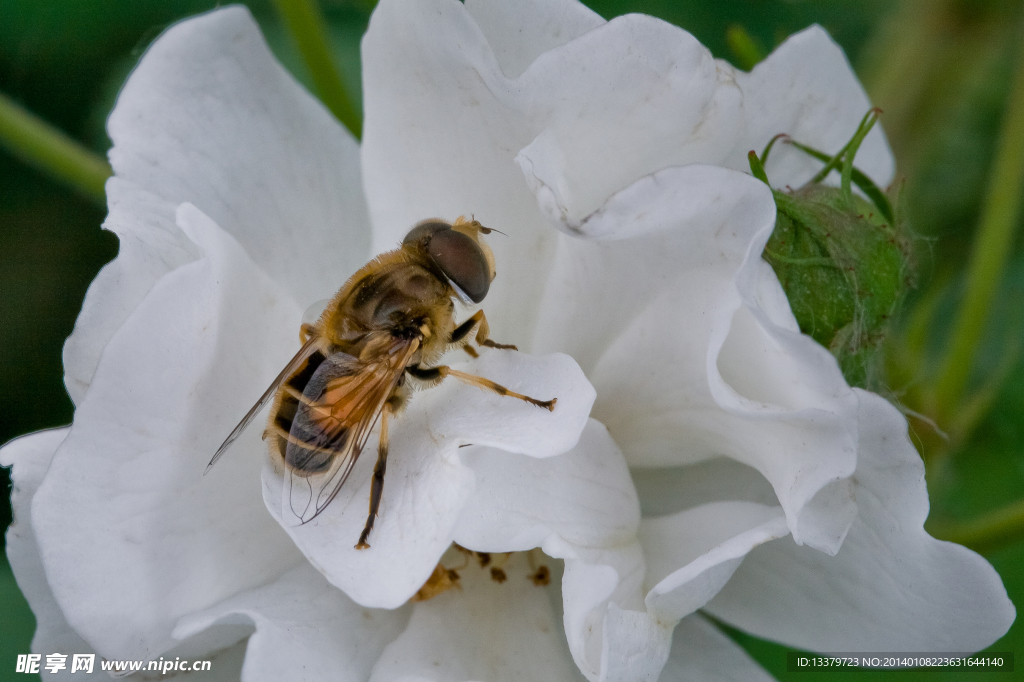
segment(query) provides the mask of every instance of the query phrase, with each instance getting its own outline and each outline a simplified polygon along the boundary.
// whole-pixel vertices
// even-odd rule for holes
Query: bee
[[[448,377],[553,411],[557,398],[543,401],[514,392],[487,379],[436,364],[447,350],[460,347],[475,358],[478,353],[468,344],[474,328],[477,345],[497,349],[516,350],[515,346],[496,343],[489,338],[489,327],[482,308],[459,325],[455,323],[454,298],[468,304],[482,302],[495,275],[493,252],[481,237],[492,232],[477,221],[461,217],[452,223],[437,219],[421,221],[408,232],[399,248],[379,255],[354,274],[335,295],[315,324],[303,324],[300,331],[301,348],[221,445],[206,468],[212,467],[268,402],[273,401],[263,439],[269,441],[270,452],[289,477],[291,509],[303,524],[317,517],[338,495],[378,420],[380,424],[378,456],[372,479],[367,522],[354,548],[365,550],[379,509],[387,463],[389,421],[400,413],[410,398],[414,385],[428,387]]]

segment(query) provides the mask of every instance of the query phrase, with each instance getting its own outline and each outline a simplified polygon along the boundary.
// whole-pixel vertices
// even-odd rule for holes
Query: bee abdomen
[[[292,388],[298,394],[302,394],[311,378],[315,372],[326,359],[326,355],[322,352],[318,350],[311,354],[308,360],[290,377],[286,380],[285,385]]]
[[[305,413],[301,413],[292,425],[285,451],[285,461],[296,473],[309,475],[323,472],[329,468],[335,455],[344,450],[349,434],[349,428],[343,427],[331,433],[328,438],[323,430],[312,425],[305,418]]]
[[[349,435],[349,428],[342,427],[332,432],[328,438],[324,430],[310,423],[303,413],[297,413],[299,401],[290,396],[285,396],[280,409],[275,416],[268,434],[273,438],[272,445],[277,456],[284,460],[290,469],[297,474],[305,476],[323,472],[329,468],[334,457],[345,449]]]
[[[282,397],[281,401],[273,418],[273,424],[284,434],[289,434],[291,430],[293,421],[298,408],[299,402],[296,398],[286,392]]]
[[[310,426],[307,419],[300,419],[300,427],[296,428],[296,416],[299,415],[301,402],[298,396],[302,396],[310,380],[327,357],[324,353],[317,351],[290,377],[284,382],[279,400],[271,419],[268,436],[272,437],[271,445],[275,454],[286,462],[290,468],[300,474],[315,474],[329,467],[333,455],[332,451],[324,451],[323,445],[317,443],[317,434]]]
[[[355,373],[359,366],[355,358],[340,352],[328,355],[318,352],[311,356],[309,361],[284,383],[277,410],[272,421],[272,430],[277,437],[277,451],[292,472],[304,477],[328,471],[337,455],[346,451],[351,434],[351,428],[324,401],[324,394],[330,382]]]

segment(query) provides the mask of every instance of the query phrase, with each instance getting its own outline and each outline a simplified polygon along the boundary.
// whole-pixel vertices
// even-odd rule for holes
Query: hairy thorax
[[[416,361],[433,362],[443,354],[454,325],[453,291],[444,278],[434,271],[432,264],[417,262],[401,252],[392,252],[358,272],[341,291],[333,303],[338,313],[331,318],[334,323],[323,330],[337,350],[359,357],[372,350],[375,345],[395,337],[421,339]]]

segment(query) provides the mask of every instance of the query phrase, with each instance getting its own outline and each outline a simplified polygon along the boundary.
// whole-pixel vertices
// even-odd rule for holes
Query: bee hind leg
[[[418,366],[407,367],[406,371],[416,378],[425,381],[439,381],[449,376],[468,384],[505,396],[516,398],[537,406],[553,411],[558,398],[543,401],[514,392],[507,388],[488,379],[459,371],[446,366],[441,366],[430,368],[425,368]]]
[[[370,548],[367,539],[373,528],[381,500],[388,453],[388,419],[392,412],[391,402],[387,402],[381,414],[381,427],[378,452],[378,457],[373,474],[370,496],[368,517],[364,528],[355,547],[358,550]]]
[[[452,332],[450,343],[459,343],[469,335],[473,328],[479,325],[475,339],[478,345],[499,349],[518,350],[515,345],[497,343],[489,338],[489,326],[484,312],[481,308]],[[462,346],[472,357],[477,357],[477,353],[467,345]]]

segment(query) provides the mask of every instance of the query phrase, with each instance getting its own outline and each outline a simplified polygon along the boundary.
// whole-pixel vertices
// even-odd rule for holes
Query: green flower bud
[[[837,359],[849,384],[868,388],[876,383],[877,353],[889,323],[911,284],[910,245],[904,222],[896,217],[887,198],[867,177],[852,168],[852,158],[877,116],[871,111],[854,137],[835,158],[795,143],[797,147],[828,162],[822,173],[802,188],[789,191],[772,190],[777,206],[777,223],[762,256],[772,266],[786,294],[801,330],[829,349]],[[820,180],[843,163],[843,187],[822,185]],[[751,168],[764,181],[763,161],[751,152]],[[859,185],[871,201],[851,193],[850,180]]]

